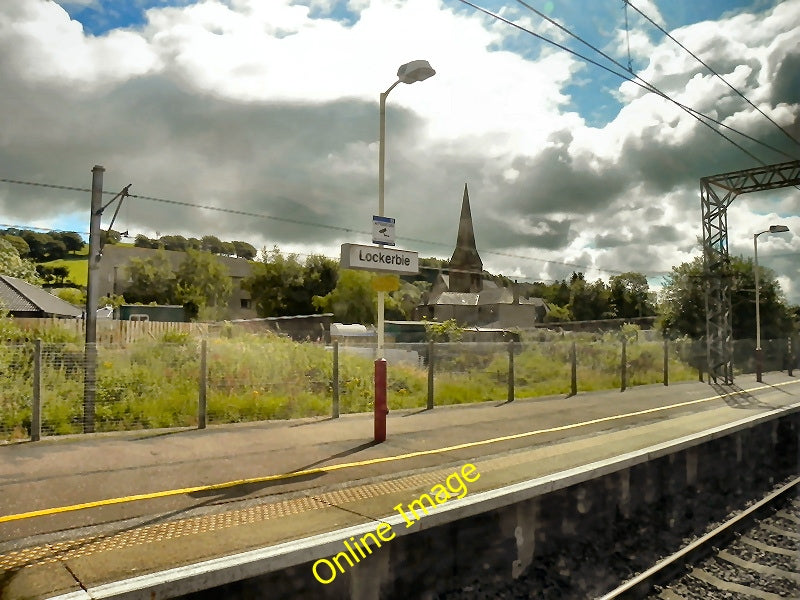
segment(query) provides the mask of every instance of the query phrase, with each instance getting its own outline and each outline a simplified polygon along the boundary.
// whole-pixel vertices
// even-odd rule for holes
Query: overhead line
[[[626,4],[632,8],[666,36],[674,42],[701,64],[724,83],[732,90],[780,130],[786,136],[796,144],[800,146],[800,142],[753,103],[738,90],[706,63],[659,25],[637,7],[627,0],[623,0]]]
[[[639,83],[625,75],[619,73],[608,67],[565,46],[547,38],[505,18],[500,15],[474,4],[467,0],[457,0],[461,3],[471,7],[478,11],[531,35],[547,43],[552,45],[617,76],[636,85],[653,92],[653,90],[644,85]],[[761,165],[766,166],[763,161],[719,131],[715,129],[708,123],[693,115],[701,123],[739,149]],[[659,95],[679,106],[678,102],[663,94]]]
[[[193,208],[277,221],[304,226],[308,226],[366,235],[372,235],[368,231],[310,222],[221,207],[195,204],[187,202],[134,194],[130,194],[126,197]],[[496,251],[486,250],[485,254],[539,262],[547,264],[552,264],[590,271],[592,270],[610,274],[622,274],[629,271],[604,268],[596,266],[581,265],[568,262],[534,257]],[[5,178],[0,178],[0,182],[91,193],[91,188],[83,188]],[[451,247],[448,243],[425,240],[417,238],[398,236],[398,238],[406,241],[435,246]],[[103,191],[104,195],[115,195],[115,192]]]
[[[629,69],[635,79],[614,72],[619,76],[634,84],[671,102],[701,122],[700,117],[708,120],[724,128],[791,159],[796,159],[797,157],[775,147],[730,126],[716,119],[682,103],[670,97],[654,85]],[[591,49],[613,63],[616,66],[624,70],[624,66],[612,57],[542,12],[536,9],[523,0],[517,0],[517,2]],[[705,124],[714,131],[733,143],[730,139],[715,130],[706,123]],[[751,157],[758,161],[754,155],[750,154]],[[642,83],[634,80],[639,79]],[[740,149],[744,149],[737,145]]]

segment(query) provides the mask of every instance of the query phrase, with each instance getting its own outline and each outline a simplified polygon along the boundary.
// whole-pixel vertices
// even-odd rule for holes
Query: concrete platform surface
[[[769,372],[761,385],[749,376],[738,377],[735,386],[684,383],[580,394],[573,398],[556,397],[436,408],[432,411],[398,411],[389,413],[386,443],[372,444],[372,415],[350,415],[337,419],[314,419],[215,426],[209,429],[74,436],[0,447],[0,598],[43,598],[84,589],[130,577],[287,542],[348,527],[377,523],[435,486],[470,463],[479,477],[464,484],[464,495],[478,493],[609,458],[800,402],[799,379]]]

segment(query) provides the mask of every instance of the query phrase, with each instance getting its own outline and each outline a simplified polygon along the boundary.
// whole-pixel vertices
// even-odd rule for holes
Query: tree
[[[21,237],[17,235],[9,234],[3,234],[5,235],[0,235],[0,239],[4,239],[5,241],[9,243],[16,249],[18,253],[21,258],[25,258],[30,252],[30,248],[26,241]]]
[[[15,247],[5,240],[0,239],[0,274],[17,278],[33,284],[37,286],[40,282],[33,262],[20,257]]]
[[[705,291],[705,280],[702,256],[698,256],[689,262],[673,267],[671,274],[665,278],[662,293],[660,325],[672,335],[687,335],[698,339],[706,334]],[[737,339],[750,339],[755,337],[755,285],[753,261],[739,256],[730,258],[731,301],[733,337]],[[760,310],[762,339],[782,337],[791,329],[792,319],[774,272],[764,267],[760,267],[759,287],[760,291]]]
[[[334,289],[338,267],[335,261],[321,256],[313,255],[308,257],[303,265],[294,253],[285,257],[276,245],[270,253],[264,252],[262,260],[255,263],[252,275],[243,281],[242,287],[248,291],[255,304],[256,313],[260,316],[283,316],[314,313],[318,311],[312,299],[316,296],[324,296]]]
[[[255,248],[250,244],[246,242],[233,240],[232,243],[234,247],[234,252],[237,257],[249,260],[255,259],[257,252]]]
[[[232,292],[232,282],[227,268],[211,254],[190,249],[177,271],[176,276],[175,301],[185,306],[192,317],[218,318],[227,312],[227,305]]]
[[[202,237],[201,242],[201,249],[205,251],[210,252],[214,254],[224,254],[224,248],[223,244],[220,239],[215,236],[211,235],[207,235]]]
[[[67,252],[75,253],[81,251],[85,245],[83,238],[77,232],[50,232],[50,236],[54,239],[63,242]]]
[[[119,244],[122,238],[122,234],[120,232],[113,230],[108,231],[102,230],[100,234],[101,243],[104,245],[112,245]]]
[[[609,290],[601,279],[591,284],[586,282],[583,273],[573,273],[570,285],[570,299],[568,307],[575,321],[606,319],[613,318],[614,314]]]
[[[622,318],[629,318],[645,316],[652,316],[656,314],[655,308],[650,299],[649,285],[644,274],[634,272],[627,272],[619,275],[615,275],[610,278],[610,292],[611,300],[616,316]]]
[[[314,306],[322,312],[332,312],[337,320],[346,323],[375,324],[377,315],[377,296],[372,287],[372,281],[374,274],[370,272],[345,269],[340,271],[336,287],[329,293],[324,296],[315,296],[313,300]],[[386,302],[388,309],[390,302]]]
[[[167,250],[174,251],[185,251],[189,248],[188,241],[186,238],[180,235],[169,235],[167,236],[161,236],[159,239],[160,244]]]
[[[57,266],[52,268],[52,274],[55,279],[56,283],[62,285],[65,283],[65,279],[70,275],[69,269],[65,266]]]
[[[135,239],[134,243],[134,247],[146,248],[153,249],[157,249],[160,245],[158,240],[153,240],[142,234],[138,234]]]
[[[172,303],[176,293],[176,278],[165,251],[161,249],[153,257],[141,259],[135,257],[129,261],[126,268],[127,274],[131,282],[125,290],[124,295],[129,302],[168,304]]]

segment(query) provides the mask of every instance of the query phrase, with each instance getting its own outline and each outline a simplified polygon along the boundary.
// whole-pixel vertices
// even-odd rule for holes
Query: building
[[[461,326],[505,328],[510,327],[526,328],[542,322],[549,311],[547,304],[540,298],[520,299],[517,286],[510,288],[498,286],[494,281],[484,278],[483,265],[476,245],[467,185],[465,183],[456,244],[449,266],[449,275],[440,273],[416,310],[416,318],[440,321],[455,319]]]
[[[49,293],[42,288],[10,276],[0,275],[0,308],[7,310],[12,317],[23,318],[82,318],[83,310]]]
[[[107,245],[103,247],[102,257],[99,264],[98,288],[100,297],[112,294],[118,295],[123,294],[128,283],[126,269],[130,259],[146,259],[151,258],[159,252],[164,252],[174,270],[178,269],[187,254],[183,252],[111,245]],[[248,260],[232,257],[215,255],[216,259],[228,269],[232,284],[232,293],[228,305],[229,318],[246,319],[257,317],[252,300],[248,292],[242,288],[242,281],[252,274],[252,263]]]

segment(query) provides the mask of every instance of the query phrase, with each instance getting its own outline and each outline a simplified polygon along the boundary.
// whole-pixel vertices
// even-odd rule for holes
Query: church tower
[[[482,262],[477,250],[473,228],[467,185],[465,184],[456,246],[450,262],[449,292],[480,292],[482,288]]]

